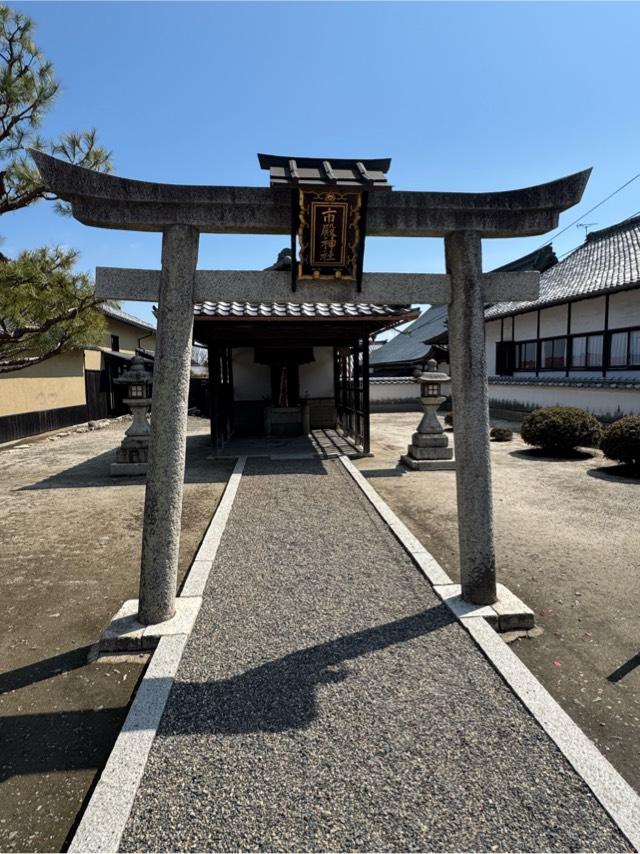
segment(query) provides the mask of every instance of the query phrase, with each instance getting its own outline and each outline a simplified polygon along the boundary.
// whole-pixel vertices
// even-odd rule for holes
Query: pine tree
[[[45,140],[37,134],[43,118],[52,106],[60,88],[51,62],[45,58],[33,41],[34,23],[26,16],[0,4],[0,215],[15,212],[42,200],[54,201],[59,212],[68,213],[68,205],[47,191],[26,149],[32,147],[87,168],[105,172],[111,171],[110,152],[97,145],[96,130],[66,133],[56,140]],[[87,275],[73,272],[78,253],[58,247],[44,247],[23,252],[13,261],[0,254],[0,373],[18,370],[79,346],[99,343],[104,333],[104,317],[98,309],[100,301],[95,298],[93,283]]]

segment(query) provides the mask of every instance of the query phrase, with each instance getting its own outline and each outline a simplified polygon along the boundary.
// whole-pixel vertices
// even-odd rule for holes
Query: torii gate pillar
[[[186,448],[187,414],[191,359],[195,273],[198,255],[199,231],[188,225],[171,225],[163,231],[162,254],[152,408],[152,427],[149,450],[149,460],[145,498],[138,620],[145,625],[158,623],[170,619],[175,612],[178,554],[179,550]]]
[[[456,478],[461,586],[462,597],[467,601],[481,605],[496,603],[496,569],[493,524],[491,466],[489,438],[489,412],[484,323],[484,306],[486,298],[483,287],[480,234],[467,231],[453,233],[445,237],[445,251],[447,271],[451,278],[451,297],[448,310],[449,345],[455,429]]]

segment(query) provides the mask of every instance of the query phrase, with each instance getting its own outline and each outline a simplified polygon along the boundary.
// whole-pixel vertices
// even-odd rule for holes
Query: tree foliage
[[[0,264],[0,373],[14,371],[43,361],[57,354],[101,340],[106,330],[104,315],[96,309],[97,302],[92,281],[88,275],[72,271],[78,254],[72,250],[45,247],[40,249],[22,252],[16,260],[6,260]]]
[[[97,145],[95,129],[64,134],[58,140],[44,140],[37,132],[46,113],[52,106],[60,87],[55,77],[52,63],[44,57],[33,41],[34,24],[30,18],[15,12],[5,5],[0,5],[0,161],[2,165],[0,193],[0,214],[20,209],[40,199],[56,199],[55,195],[47,192],[33,163],[26,153],[26,148],[33,147],[87,168],[111,172],[110,152]]]
[[[601,448],[607,458],[611,459],[630,466],[636,473],[640,474],[640,415],[628,415],[614,422],[605,429],[601,444]]]
[[[551,453],[562,454],[579,447],[598,447],[602,432],[600,424],[596,418],[586,411],[579,408],[566,406],[554,406],[535,410],[524,417],[521,428],[521,437],[527,444],[539,447]]]
[[[31,18],[0,4],[0,215],[20,210],[40,200],[54,200],[58,211],[68,213],[68,205],[46,189],[26,149],[32,147],[87,168],[107,172],[111,171],[110,152],[98,145],[95,129],[69,132],[54,140],[46,140],[37,134],[43,118],[54,102],[61,86],[55,77],[52,63],[44,57],[33,40],[34,25]],[[77,252],[50,247],[22,253],[16,261],[3,258],[0,267],[0,372],[19,369],[38,362],[78,345],[99,343],[104,327],[89,277],[73,271]]]

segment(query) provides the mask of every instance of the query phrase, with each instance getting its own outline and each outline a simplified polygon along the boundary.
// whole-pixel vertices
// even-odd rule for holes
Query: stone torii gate
[[[448,305],[452,390],[456,423],[456,474],[462,597],[481,606],[496,603],[496,578],[491,483],[487,377],[484,337],[484,307],[486,303],[535,299],[540,289],[538,272],[482,274],[481,239],[539,235],[557,226],[559,213],[580,201],[590,173],[590,169],[549,183],[515,191],[491,193],[391,192],[369,194],[366,233],[373,236],[443,237],[445,245],[447,275],[375,273],[364,274],[360,292],[352,282],[300,281],[293,293],[288,271],[196,271],[200,233],[291,234],[291,194],[287,188],[170,185],[131,180],[86,170],[36,151],[31,151],[47,189],[71,203],[74,218],[89,226],[163,233],[161,271],[96,268],[97,295],[105,298],[158,301],[157,346],[154,373],[153,413],[145,503],[138,620],[147,625],[165,621],[174,615],[185,461],[187,404],[195,301],[427,303]]]

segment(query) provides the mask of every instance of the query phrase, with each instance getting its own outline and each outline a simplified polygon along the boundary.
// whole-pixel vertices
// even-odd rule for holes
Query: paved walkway
[[[269,456],[274,458],[290,456],[319,456],[327,459],[336,458],[342,455],[352,458],[362,456],[360,451],[351,440],[340,434],[334,429],[313,429],[309,435],[290,437],[280,437],[232,438],[225,444],[216,456],[223,458],[236,458],[242,456]]]
[[[188,643],[121,844],[125,851],[324,850],[622,851],[631,849],[589,790],[444,607],[338,462],[315,460],[274,461],[251,459],[247,464],[216,559],[196,626]]]

